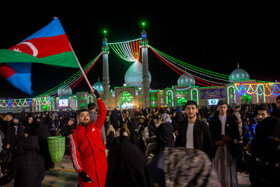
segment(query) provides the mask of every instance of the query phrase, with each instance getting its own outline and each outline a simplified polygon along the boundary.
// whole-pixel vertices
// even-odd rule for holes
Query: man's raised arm
[[[105,121],[106,117],[106,115],[107,111],[104,103],[102,99],[101,99],[99,94],[97,90],[91,90],[91,94],[92,92],[95,96],[97,100],[98,110],[98,115],[96,121],[96,126],[101,129]]]

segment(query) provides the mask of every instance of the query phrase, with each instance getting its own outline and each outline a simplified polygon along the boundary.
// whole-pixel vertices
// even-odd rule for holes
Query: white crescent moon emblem
[[[30,42],[23,42],[16,45],[18,45],[24,44],[28,45],[33,52],[33,56],[37,57],[36,56],[38,55],[38,51],[36,47]]]

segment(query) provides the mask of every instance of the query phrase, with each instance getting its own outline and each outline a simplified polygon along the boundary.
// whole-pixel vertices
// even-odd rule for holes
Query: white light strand
[[[181,67],[187,69],[187,70],[200,75],[211,78],[219,80],[224,81],[227,83],[229,82],[229,80],[216,77],[210,76],[211,75],[204,74],[195,70],[189,68],[170,59],[161,54],[157,52],[158,56],[159,55],[166,60],[173,63],[173,64],[177,64],[176,65]],[[209,82],[211,81],[206,80]],[[200,79],[204,80],[201,78],[200,78]],[[222,83],[217,83],[220,84]]]
[[[141,40],[141,38],[136,39],[127,41],[121,42],[108,43],[108,45],[117,55],[118,56],[122,59],[129,62],[134,62],[138,60],[134,57],[133,53],[133,49],[131,47],[130,43],[133,42]]]
[[[202,80],[208,82],[220,85],[224,85],[221,83],[205,79],[195,75],[192,74],[190,75],[194,77]],[[184,66],[177,63],[173,61],[173,63],[172,64],[179,69],[184,72],[185,72],[184,70],[177,66],[180,66],[191,71],[199,74],[199,72],[197,72],[188,68],[187,68]],[[171,63],[170,61],[171,61],[173,60],[171,60],[157,52],[158,51],[155,51],[157,54],[166,60]],[[183,74],[187,74],[189,73],[185,73]],[[210,77],[212,78],[211,75]],[[202,75],[204,75],[203,73]],[[207,84],[206,82],[205,84]],[[173,64],[174,63],[176,64]]]
[[[140,40],[142,40],[142,38],[137,38],[139,39],[135,39],[121,42],[115,42],[107,43],[109,46],[113,44],[119,44],[124,43],[128,43]]]

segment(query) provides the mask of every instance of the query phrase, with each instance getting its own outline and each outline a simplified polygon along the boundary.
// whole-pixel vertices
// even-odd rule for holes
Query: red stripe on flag
[[[25,53],[41,58],[58,54],[69,51],[71,51],[71,48],[67,37],[66,34],[50,37],[46,37],[36,38],[22,42],[10,48],[10,50],[18,51],[21,52]]]
[[[6,64],[0,64],[0,74],[3,78],[7,79],[16,73],[11,67]]]

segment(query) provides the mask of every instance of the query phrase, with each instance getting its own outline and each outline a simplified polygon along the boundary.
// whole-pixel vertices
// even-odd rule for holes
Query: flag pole
[[[93,91],[93,88],[90,83],[81,65],[74,51],[70,42],[69,40],[69,44],[71,48],[71,50],[72,50],[77,62],[82,73],[91,91],[92,89]]]
[[[66,33],[65,31],[66,36],[67,36],[70,47],[74,55],[76,60],[83,75],[90,89],[90,90],[94,90],[89,81],[80,63],[74,50]],[[59,18],[57,17],[53,17],[53,19]]]

